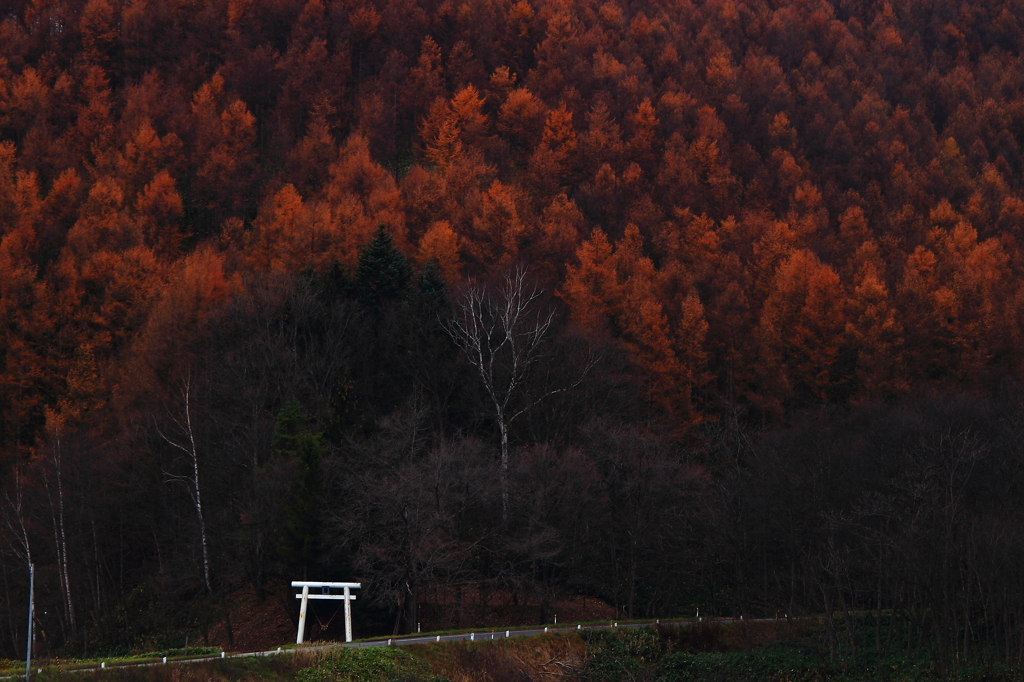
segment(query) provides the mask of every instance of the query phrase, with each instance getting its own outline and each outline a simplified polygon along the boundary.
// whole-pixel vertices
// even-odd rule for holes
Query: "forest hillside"
[[[0,4],[0,480],[0,654],[23,652],[29,564],[36,565],[39,647],[47,652],[135,649],[228,622],[235,590],[293,603],[285,581],[306,576],[363,580],[365,628],[385,632],[414,629],[420,601],[444,602],[452,625],[482,619],[491,593],[536,606],[539,620],[565,595],[599,596],[624,614],[826,612],[892,609],[909,633],[901,647],[932,645],[941,669],[984,655],[1020,661],[1024,620],[1021,447],[1024,358],[1024,95],[1024,5],[1018,0],[647,0],[6,0]],[[827,631],[833,659],[843,636],[830,620]]]

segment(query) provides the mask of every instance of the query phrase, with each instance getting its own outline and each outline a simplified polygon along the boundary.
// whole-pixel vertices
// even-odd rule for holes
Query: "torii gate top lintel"
[[[311,588],[324,587],[335,588],[333,587],[342,588],[347,587],[353,589],[357,589],[361,588],[361,583],[339,582],[298,581],[292,581],[290,586],[297,587],[302,587],[307,586]]]
[[[356,597],[350,594],[350,589],[361,589],[361,583],[310,581],[292,581],[291,586],[296,587],[302,587],[302,593],[295,596],[302,601],[301,602],[297,637],[296,644],[303,644],[308,599],[344,600],[346,634],[346,642],[352,642],[351,603]],[[343,589],[343,595],[313,594],[308,591],[312,588],[336,588]]]

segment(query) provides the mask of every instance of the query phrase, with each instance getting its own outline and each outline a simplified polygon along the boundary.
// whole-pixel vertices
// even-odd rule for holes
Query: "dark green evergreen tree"
[[[455,404],[470,398],[465,389],[457,348],[444,330],[443,323],[450,313],[447,285],[437,264],[431,260],[417,273],[415,289],[410,295],[406,313],[403,319],[402,334],[403,351],[401,357],[405,373],[410,379],[410,394],[413,389],[429,404],[434,427],[440,432],[448,432],[453,415],[461,409]]]
[[[417,312],[427,315],[436,316],[442,312],[448,303],[448,295],[447,286],[440,269],[435,261],[431,258],[423,267],[416,277],[416,288],[413,298]]]
[[[378,227],[372,239],[360,252],[355,279],[355,288],[358,299],[367,311],[378,313],[389,304],[403,300],[408,296],[413,279],[413,271],[405,255],[395,246],[391,237],[382,227]]]
[[[336,260],[323,271],[318,273],[312,270],[306,270],[303,274],[314,287],[318,297],[324,304],[331,305],[348,300],[352,297],[354,285],[352,277],[340,262]]]
[[[401,356],[404,346],[403,337],[410,296],[413,291],[414,273],[406,257],[394,244],[390,235],[381,226],[361,251],[351,287],[351,295],[363,312],[359,321],[351,331],[353,338],[351,373],[352,390],[346,390],[345,401],[359,406],[363,417],[359,422],[363,431],[372,430],[378,419],[394,410],[408,394],[409,378],[404,374]]]

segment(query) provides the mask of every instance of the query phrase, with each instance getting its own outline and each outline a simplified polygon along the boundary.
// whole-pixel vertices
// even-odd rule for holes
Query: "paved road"
[[[443,642],[468,641],[490,641],[513,637],[529,637],[551,632],[567,632],[585,630],[650,627],[657,623],[674,624],[694,624],[693,619],[621,623],[611,622],[607,625],[565,626],[555,626],[521,629],[495,630],[435,635],[426,634],[358,641],[350,643],[335,642],[303,646],[299,648],[279,648],[265,651],[205,656],[171,660],[166,664],[183,664],[229,658],[236,658],[277,655],[300,652],[323,651],[346,647],[356,648],[398,646]],[[79,672],[118,668],[164,666],[163,660],[142,662],[115,662],[99,665],[78,667],[64,666],[64,672]],[[23,679],[23,674],[18,676],[0,677],[0,680],[8,679]],[[716,619],[716,622],[728,622],[734,619]]]
[[[648,621],[650,622],[611,623],[607,625],[567,626],[554,626],[525,629],[493,630],[484,630],[479,632],[436,635],[404,636],[399,638],[370,640],[336,645],[351,647],[387,646],[396,646],[427,643],[463,641],[489,641],[511,637],[523,637],[534,636],[550,632],[569,632],[584,629],[588,630],[601,629],[650,627],[661,621]],[[665,621],[665,623],[682,623],[691,621],[674,621]]]

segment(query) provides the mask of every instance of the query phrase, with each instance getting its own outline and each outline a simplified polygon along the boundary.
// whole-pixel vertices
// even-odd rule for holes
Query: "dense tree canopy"
[[[209,604],[243,584],[270,591],[295,570],[381,578],[377,602],[396,624],[415,622],[415,602],[425,585],[484,581],[547,603],[562,590],[596,594],[630,613],[700,601],[746,611],[787,599],[817,609],[864,597],[864,585],[919,626],[923,593],[946,595],[927,609],[946,656],[980,638],[1021,627],[1024,597],[996,565],[1022,550],[1018,535],[986,524],[1020,518],[1011,495],[971,488],[1016,480],[1018,405],[1013,388],[1024,376],[1024,6],[1017,0],[733,0],[650,2],[570,0],[7,0],[0,8],[0,466],[5,612],[21,602],[24,561],[35,560],[55,595],[44,639],[51,649],[133,646],[170,628],[208,627]],[[513,272],[532,293],[535,358],[516,370],[518,422],[505,423],[450,323],[473,295],[497,296]],[[167,603],[202,603],[167,626],[125,625],[124,608],[167,616]],[[362,526],[344,528],[322,503],[344,492]],[[971,546],[970,575],[953,587],[950,546]],[[945,550],[910,518],[914,503],[947,532]],[[853,432],[896,438],[895,444],[836,449]],[[213,595],[202,596],[196,562],[209,543]],[[749,487],[757,480],[791,496],[776,508]],[[0,651],[14,652],[23,634],[0,622]],[[825,441],[812,442],[807,414],[825,414]],[[958,400],[964,404],[963,428],[940,428]],[[485,529],[476,519],[497,504],[505,521]],[[898,571],[941,566],[926,585]],[[959,481],[955,499],[938,499],[941,476]],[[394,475],[368,480],[361,498],[346,487],[380,469]],[[442,470],[459,479],[427,493],[428,482]],[[173,446],[188,435],[193,474]],[[872,560],[895,568],[861,583]],[[429,506],[432,516],[413,526],[405,514]],[[849,470],[850,482],[821,463],[833,458]],[[186,430],[170,434],[185,409],[194,417]],[[870,477],[871,458],[895,467]],[[579,523],[588,512],[616,523]]]

